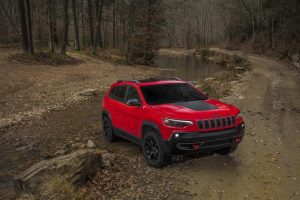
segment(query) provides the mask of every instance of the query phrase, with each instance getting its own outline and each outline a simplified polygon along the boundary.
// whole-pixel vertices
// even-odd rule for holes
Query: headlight
[[[239,113],[237,116],[237,118],[242,118],[243,117],[242,113]]]
[[[189,126],[193,125],[193,122],[191,121],[185,120],[171,119],[167,118],[163,118],[163,123],[167,126],[178,127],[182,127]]]

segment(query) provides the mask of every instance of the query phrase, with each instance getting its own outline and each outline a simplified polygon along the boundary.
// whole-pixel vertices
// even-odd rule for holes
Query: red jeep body
[[[240,110],[233,106],[214,99],[209,98],[191,84],[175,78],[165,80],[163,79],[151,79],[139,81],[119,81],[111,86],[103,101],[103,117],[109,118],[112,125],[114,135],[128,139],[141,145],[144,137],[148,129],[152,129],[164,143],[164,149],[168,154],[185,152],[206,151],[216,151],[222,149],[234,147],[234,151],[244,135],[244,124],[243,119],[240,115]],[[193,95],[197,91],[202,99],[200,100],[165,103],[161,102],[157,103],[155,99],[150,99],[155,97],[154,91],[160,91],[162,87],[168,88],[165,91],[169,92],[168,87],[181,87],[185,93],[185,89],[190,90]],[[171,93],[166,95],[172,96],[172,90]],[[148,100],[144,97],[147,96]]]

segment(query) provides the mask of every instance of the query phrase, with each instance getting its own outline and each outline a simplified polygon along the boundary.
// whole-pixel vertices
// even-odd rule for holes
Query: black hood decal
[[[174,103],[172,104],[188,108],[194,110],[199,111],[210,110],[217,109],[217,107],[201,100],[196,100],[198,101],[181,102]]]

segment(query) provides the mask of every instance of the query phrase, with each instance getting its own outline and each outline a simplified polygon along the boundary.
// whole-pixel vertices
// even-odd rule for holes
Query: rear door
[[[119,129],[124,130],[124,122],[125,118],[124,113],[126,108],[125,99],[125,95],[127,87],[127,85],[118,85],[120,86],[115,86],[111,91],[109,95],[109,96],[111,99],[109,107],[110,109],[111,119],[114,127]]]

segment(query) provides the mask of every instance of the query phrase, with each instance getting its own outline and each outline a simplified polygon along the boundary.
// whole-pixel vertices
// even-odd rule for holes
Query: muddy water
[[[221,70],[220,66],[217,65],[211,62],[205,61],[203,59],[197,58],[192,55],[159,55],[156,60],[155,63],[155,67],[162,69],[162,74],[163,76],[174,77],[178,77],[185,80],[191,81],[196,80],[202,77],[209,77],[213,75],[215,73]]]

